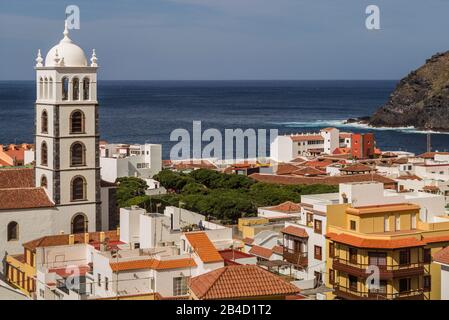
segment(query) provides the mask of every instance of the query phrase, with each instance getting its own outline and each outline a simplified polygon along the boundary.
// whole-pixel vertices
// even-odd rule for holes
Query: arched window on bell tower
[[[45,175],[42,175],[41,180],[40,186],[44,188],[47,188],[48,187],[48,183],[47,179]]]
[[[85,163],[86,154],[86,150],[85,145],[80,142],[76,142],[71,145],[70,154],[70,163],[72,167],[75,166],[83,166],[87,163]]]
[[[46,76],[44,79],[44,99],[48,99],[48,80]]]
[[[39,82],[39,99],[43,99],[43,88],[44,82],[42,77],[40,77]]]
[[[67,77],[63,77],[61,84],[62,82],[62,100],[68,100],[69,82],[69,81]]]
[[[76,101],[80,99],[79,95],[80,91],[80,87],[79,80],[78,78],[73,78],[72,83],[72,100]]]
[[[52,77],[49,78],[48,87],[48,98],[51,99],[53,98],[53,81]]]
[[[81,176],[77,176],[72,179],[71,186],[71,199],[72,201],[76,201],[85,200],[86,198],[86,190],[87,184],[85,178]]]
[[[87,232],[88,228],[88,224],[87,217],[82,213],[77,213],[72,219],[72,229],[71,227],[72,234],[84,233]]]
[[[41,145],[41,165],[46,166],[48,165],[48,150],[46,142],[44,140]]]
[[[76,110],[71,113],[70,120],[70,133],[73,134],[81,133],[85,133],[85,116],[83,112],[79,110]]]
[[[46,110],[43,110],[41,116],[41,133],[47,134],[48,132],[48,115]]]
[[[83,100],[89,100],[90,98],[90,79],[86,77],[86,78],[83,79]]]

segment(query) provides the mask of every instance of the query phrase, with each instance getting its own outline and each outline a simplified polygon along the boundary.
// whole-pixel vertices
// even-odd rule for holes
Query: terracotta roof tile
[[[287,213],[296,213],[300,212],[301,208],[302,207],[298,204],[290,201],[287,201],[275,206],[261,208],[267,210],[280,212]]]
[[[345,167],[340,169],[340,171],[347,172],[367,172],[376,171],[378,170],[371,167],[360,163],[356,163],[356,164],[349,165]]]
[[[324,139],[321,135],[317,134],[313,135],[314,134],[309,135],[305,134],[306,135],[292,135],[290,136],[291,140],[295,142],[304,141],[324,141]]]
[[[189,284],[190,289],[195,296],[199,299],[205,300],[224,299],[262,297],[295,295],[301,291],[298,288],[275,275],[257,266],[251,265],[237,265],[233,266],[227,266],[190,279]]]
[[[267,174],[254,173],[248,176],[257,181],[268,183],[287,185],[309,185],[314,184],[337,185],[341,183],[362,182],[373,181],[380,182],[386,185],[394,185],[397,183],[395,181],[386,177],[376,174],[360,174],[337,176],[308,177],[290,176],[286,176]]]
[[[307,176],[311,176],[326,175],[326,172],[323,171],[315,168],[313,167],[304,167],[297,170],[292,173],[294,175]]]
[[[360,248],[385,249],[395,249],[413,247],[424,246],[426,243],[413,237],[404,238],[396,239],[370,239],[357,237],[352,235],[344,234],[329,233],[325,236],[335,242],[341,243]]]
[[[53,207],[54,203],[50,200],[47,194],[43,188],[15,188],[11,189],[0,189],[0,210],[23,209],[36,208]]]
[[[67,245],[70,243],[70,234],[65,234],[63,235],[57,235],[45,236],[28,242],[23,244],[24,247],[32,251],[33,251],[38,247],[47,247]],[[109,241],[119,241],[119,236],[116,230],[110,231],[104,231],[104,239],[109,239]],[[102,232],[91,232],[89,234],[88,243],[95,243],[100,242]],[[85,243],[85,233],[79,234],[74,234],[74,243]]]
[[[246,237],[242,240],[245,244],[246,245],[252,245],[252,244],[254,241],[254,239]]]
[[[279,255],[283,255],[283,247],[278,245],[277,245],[273,247],[272,250],[275,253]]]
[[[421,206],[415,204],[409,203],[397,203],[395,204],[373,205],[368,206],[352,207],[346,208],[346,212],[350,214],[359,215],[376,213],[393,212],[399,212],[412,210],[419,211]]]
[[[35,169],[25,168],[19,169],[0,169],[0,189],[9,188],[28,188],[35,187],[34,170]]]
[[[295,171],[299,169],[299,167],[295,165],[287,163],[279,163],[277,166],[276,170],[276,174],[279,175],[284,175],[291,174]]]
[[[205,232],[190,232],[185,234],[185,236],[188,241],[201,260],[206,263],[216,262],[223,261],[223,259],[213,244],[208,237]]]
[[[411,174],[409,175],[402,175],[397,177],[396,179],[401,180],[415,180],[422,181],[422,180],[419,176],[415,175],[411,175]]]
[[[434,261],[435,261],[442,264],[449,265],[449,246],[435,253],[433,256]]]
[[[300,227],[292,226],[291,225],[286,227],[281,230],[281,233],[287,234],[302,238],[307,238],[309,237],[305,229]]]
[[[250,255],[251,254],[265,259],[269,259],[273,253],[273,251],[272,250],[261,246],[255,245],[249,250]]]
[[[187,268],[192,267],[196,267],[196,264],[193,259],[189,258],[181,258],[183,259],[164,260],[148,259],[128,261],[116,262],[111,262],[110,265],[113,272],[129,270],[148,269],[160,270],[173,269]]]

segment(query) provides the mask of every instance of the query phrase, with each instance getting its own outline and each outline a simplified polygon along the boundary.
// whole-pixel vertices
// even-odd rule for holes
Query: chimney
[[[84,243],[87,243],[85,244],[89,243],[89,233],[85,232],[87,233],[84,233]]]
[[[100,232],[100,236],[99,240],[100,242],[104,242],[105,237],[105,233],[102,231]]]
[[[75,241],[73,240],[75,240],[75,236],[72,234],[70,234],[69,237],[69,245],[73,245]]]

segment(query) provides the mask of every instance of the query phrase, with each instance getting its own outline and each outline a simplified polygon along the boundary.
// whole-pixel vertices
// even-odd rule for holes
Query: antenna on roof
[[[429,131],[427,134],[427,152],[431,152],[431,134]]]

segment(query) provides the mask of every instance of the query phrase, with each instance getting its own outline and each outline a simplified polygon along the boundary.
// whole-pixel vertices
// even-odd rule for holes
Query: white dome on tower
[[[87,67],[87,60],[84,51],[69,38],[68,35],[69,34],[66,21],[64,33],[64,38],[57,45],[50,49],[46,56],[45,63],[45,67],[54,66],[82,67]]]

